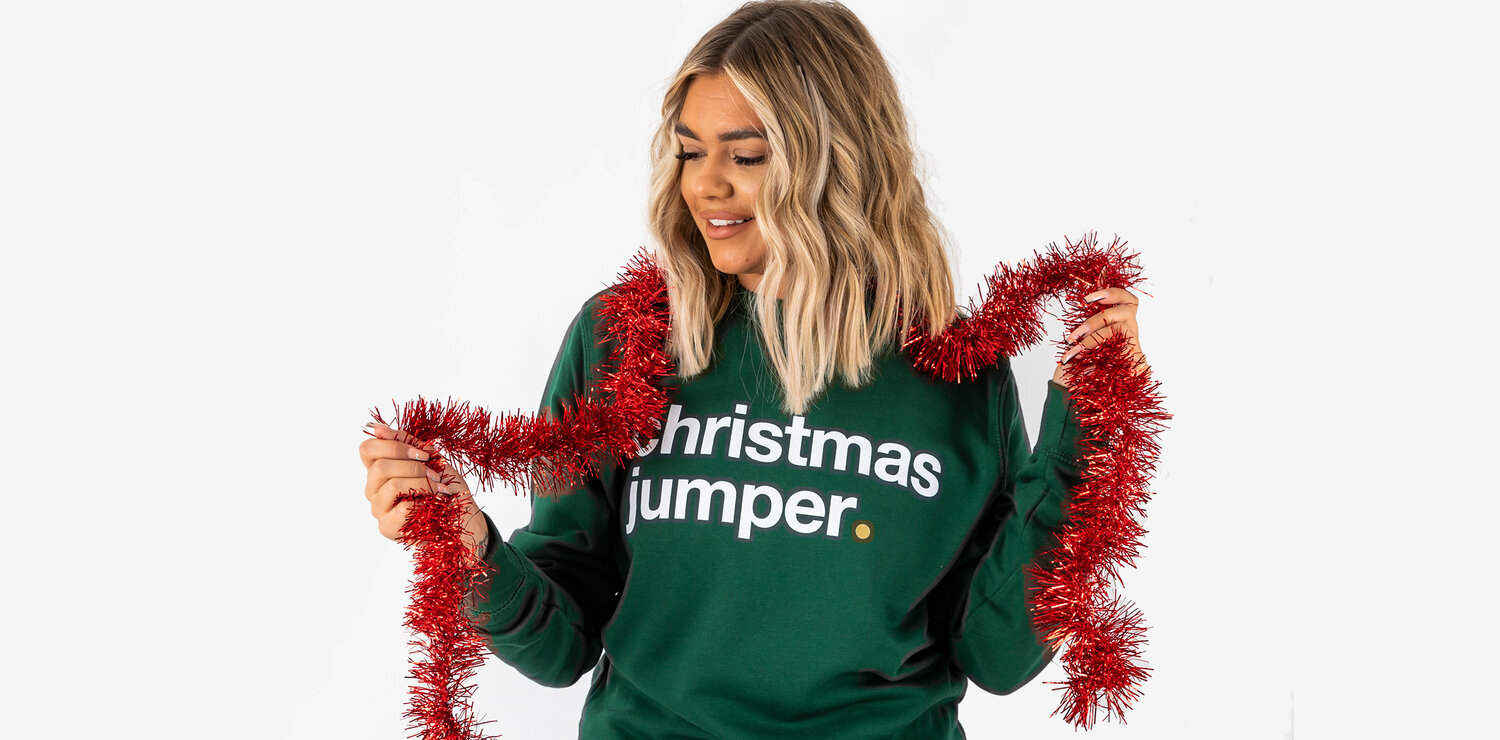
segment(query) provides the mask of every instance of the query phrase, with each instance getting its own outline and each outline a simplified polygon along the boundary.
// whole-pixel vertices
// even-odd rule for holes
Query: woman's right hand
[[[432,471],[427,464],[433,452],[406,433],[379,423],[370,423],[369,428],[375,437],[364,440],[359,447],[361,460],[367,469],[366,498],[371,502],[371,513],[377,520],[380,533],[389,539],[400,540],[402,528],[413,505],[409,499],[396,504],[395,499],[412,489],[431,490],[458,496],[464,515],[465,539],[477,558],[482,556],[487,546],[487,524],[474,501],[468,484],[444,460],[442,474]]]

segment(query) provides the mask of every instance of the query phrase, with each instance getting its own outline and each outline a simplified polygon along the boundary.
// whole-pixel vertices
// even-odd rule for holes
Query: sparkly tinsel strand
[[[462,605],[472,585],[486,574],[489,566],[477,560],[462,540],[462,509],[453,497],[412,489],[407,496],[414,504],[401,533],[405,547],[417,546],[414,583],[407,589],[411,597],[404,625],[418,634],[409,644],[415,654],[408,677],[415,682],[409,696],[407,712],[409,737],[420,737],[424,740],[477,740],[488,736],[480,734],[472,710],[472,687],[468,684],[484,661],[486,643],[463,612]]]
[[[1085,469],[1070,501],[1068,517],[1056,535],[1058,543],[1027,570],[1033,585],[1028,595],[1035,625],[1052,646],[1070,643],[1062,660],[1069,677],[1058,686],[1065,692],[1059,709],[1070,723],[1088,729],[1102,716],[1123,718],[1150,672],[1140,661],[1145,631],[1141,613],[1112,593],[1121,565],[1134,565],[1145,531],[1138,522],[1150,495],[1146,488],[1158,451],[1155,438],[1170,415],[1161,409],[1158,385],[1133,358],[1126,335],[1114,334],[1072,360],[1068,393],[1081,429]],[[988,278],[988,296],[938,337],[931,337],[924,323],[904,344],[917,367],[949,381],[970,380],[1002,354],[1012,356],[1042,340],[1042,302],[1056,295],[1066,307],[1062,320],[1071,329],[1102,308],[1084,301],[1086,295],[1107,287],[1130,288],[1140,280],[1140,268],[1118,239],[1100,250],[1092,232],[1061,251],[1054,243],[1031,264],[1015,268],[1002,265]]]
[[[502,414],[493,418],[487,410],[449,400],[446,404],[419,398],[396,411],[394,426],[423,441],[442,440],[441,450],[454,471],[488,489],[500,481],[541,494],[557,494],[596,473],[607,459],[624,460],[656,432],[672,389],[662,387],[658,378],[673,373],[673,365],[664,350],[668,323],[665,278],[643,249],[628,265],[619,285],[602,298],[599,318],[614,344],[602,382],[565,408],[561,420],[542,415]],[[406,717],[423,740],[478,740],[482,737],[472,716],[470,681],[485,657],[485,642],[464,611],[465,596],[486,583],[488,566],[476,560],[463,542],[462,511],[449,497],[414,490],[397,501],[413,498],[414,506],[402,531],[404,544],[417,546],[405,626],[419,635],[410,643],[417,655],[408,678],[413,679]],[[371,410],[375,420],[386,424],[378,410]],[[428,466],[441,473],[435,461]]]

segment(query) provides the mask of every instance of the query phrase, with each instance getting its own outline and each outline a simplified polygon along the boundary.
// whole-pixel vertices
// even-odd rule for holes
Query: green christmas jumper
[[[1069,494],[1081,477],[1080,433],[1065,387],[1050,381],[1036,450],[1029,443],[1009,362],[1003,359],[972,380],[952,384],[923,374],[894,349],[878,357],[874,382],[852,391],[836,379],[805,415],[787,415],[779,409],[779,390],[751,319],[753,294],[741,288],[717,329],[715,357],[709,371],[688,383],[672,375],[668,413],[657,436],[624,465],[613,464],[569,494],[532,497],[532,521],[504,541],[489,518],[491,581],[473,594],[468,611],[498,657],[541,685],[567,686],[594,670],[579,729],[581,738],[960,738],[957,707],[970,679],[986,691],[1005,695],[1030,681],[1051,658],[1026,610],[1026,567],[1055,544]],[[540,408],[556,417],[591,385],[610,348],[595,315],[598,293],[584,303],[560,349]]]

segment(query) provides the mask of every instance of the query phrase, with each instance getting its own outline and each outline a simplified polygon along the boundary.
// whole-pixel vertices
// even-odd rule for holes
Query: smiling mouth
[[[753,223],[754,217],[750,217],[738,223],[721,226],[717,226],[705,219],[705,235],[709,238],[717,240],[728,238],[747,227],[749,224]]]

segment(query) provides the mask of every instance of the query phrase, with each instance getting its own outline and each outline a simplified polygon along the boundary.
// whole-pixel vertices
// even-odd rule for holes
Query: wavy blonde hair
[[[780,377],[784,412],[803,414],[837,373],[851,389],[871,381],[875,359],[925,319],[936,335],[958,315],[942,229],[926,205],[902,103],[891,71],[865,26],[842,3],[801,0],[769,0],[744,4],[705,34],[686,57],[663,97],[662,123],[653,137],[649,221],[666,277],[672,309],[668,347],[682,379],[694,378],[709,368],[717,323],[725,314],[736,290],[736,276],[719,272],[679,190],[682,164],[674,131],[690,84],[698,75],[724,75],[747,98],[764,126],[771,155],[753,207],[768,252],[752,315],[771,365]]]

